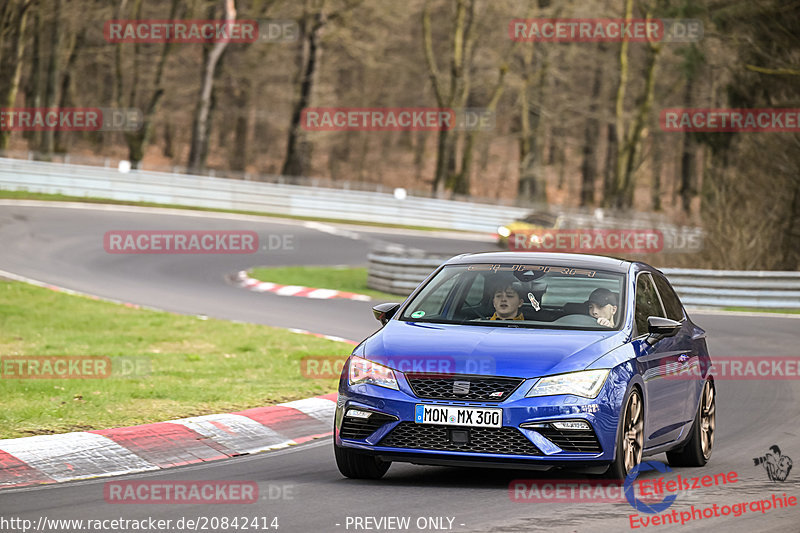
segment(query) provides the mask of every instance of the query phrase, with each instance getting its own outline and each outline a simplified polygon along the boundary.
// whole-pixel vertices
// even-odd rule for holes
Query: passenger
[[[508,282],[498,284],[495,289],[493,297],[493,304],[496,311],[489,320],[525,320],[521,310],[523,304],[522,291],[522,285],[518,282]]]
[[[598,324],[605,327],[613,328],[615,321],[615,314],[617,311],[617,299],[616,294],[605,288],[598,288],[591,293],[587,302],[590,316],[596,319]]]

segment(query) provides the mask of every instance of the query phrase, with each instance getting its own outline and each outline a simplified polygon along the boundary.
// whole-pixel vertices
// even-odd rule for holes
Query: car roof
[[[595,255],[568,253],[522,252],[486,252],[482,253],[463,254],[450,259],[444,264],[494,263],[513,263],[528,264],[532,263],[555,266],[565,266],[575,268],[589,268],[621,273],[627,273],[632,263],[621,259]]]

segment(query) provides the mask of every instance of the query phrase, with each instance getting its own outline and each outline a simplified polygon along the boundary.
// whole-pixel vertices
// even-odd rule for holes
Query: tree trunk
[[[230,166],[232,170],[245,171],[248,163],[249,149],[249,143],[250,115],[249,111],[250,91],[249,80],[245,79],[242,86],[235,90],[233,100],[239,113],[236,117],[234,128],[234,140],[232,152],[230,159]]]
[[[12,45],[9,49],[9,53],[0,56],[0,70],[13,72],[7,82],[0,84],[0,107],[14,107],[19,87],[26,39],[27,11],[31,2],[27,1],[20,4],[7,4],[0,13],[4,22],[9,21],[0,25],[0,35],[8,34]],[[7,130],[0,130],[0,150],[7,149],[11,132]],[[0,54],[4,50],[5,42],[4,36],[0,40]]]
[[[652,170],[653,179],[651,189],[651,198],[653,211],[661,211],[662,209],[661,193],[662,185],[662,149],[661,144],[662,140],[660,135],[654,134],[652,138],[653,155],[652,160],[653,169]]]
[[[44,26],[40,10],[33,10],[34,24],[33,43],[31,57],[31,77],[25,88],[25,103],[26,107],[34,107],[36,108],[41,106],[41,72],[42,68],[40,60],[43,40],[45,35]],[[25,131],[22,135],[28,142],[29,149],[37,150],[40,143],[40,132],[34,131]]]
[[[607,134],[607,144],[603,177],[603,206],[608,207],[613,206],[614,190],[614,177],[616,169],[617,140],[616,127],[615,123],[609,123],[606,130]]]
[[[466,140],[462,151],[461,168],[457,175],[453,188],[454,193],[465,195],[470,195],[470,182],[473,159],[473,153],[476,139],[481,130],[473,129],[467,133]],[[486,108],[487,113],[494,113],[500,98],[504,91],[504,83],[507,70],[505,65],[499,69],[498,79],[493,90],[489,103]]]
[[[164,131],[163,135],[164,141],[163,148],[162,152],[164,156],[171,159],[174,157],[173,138],[173,130],[169,118],[166,118],[164,126]]]
[[[430,79],[432,83],[437,103],[440,108],[463,107],[469,93],[470,86],[469,69],[464,65],[471,57],[475,36],[473,23],[475,8],[475,0],[457,0],[455,18],[452,26],[449,89],[445,92],[444,83],[439,71],[433,47],[429,4],[426,0],[422,14],[423,49]],[[438,135],[436,168],[432,184],[433,195],[442,196],[448,185],[454,186],[459,181],[455,173],[456,149],[458,136],[456,132],[440,129]]]
[[[61,17],[61,0],[53,0],[54,17],[51,29],[50,50],[50,55],[47,67],[47,76],[45,86],[45,91],[44,106],[48,108],[55,107],[56,103],[59,72],[59,68],[58,59],[60,51],[61,29],[62,24]],[[53,154],[55,145],[55,132],[51,130],[43,131],[42,143],[40,149],[46,154]]]
[[[150,141],[153,131],[153,121],[164,93],[163,74],[166,61],[172,49],[172,43],[167,42],[163,46],[156,69],[152,92],[148,103],[143,111],[143,124],[139,130],[124,133],[129,150],[129,158],[132,168],[139,168],[144,157],[146,148]],[[176,19],[178,10],[179,0],[171,0],[170,19]],[[129,106],[133,107],[135,103],[135,94],[132,90],[129,100]]]
[[[621,182],[622,202],[619,206],[625,208],[632,208],[636,181],[634,172],[641,149],[641,142],[642,132],[649,116],[653,101],[657,62],[660,51],[660,45],[649,44],[647,55],[646,78],[644,92],[630,131],[626,144],[625,166]]]
[[[71,74],[80,51],[85,41],[86,30],[83,28],[73,37],[69,55],[65,66],[61,82],[60,95],[58,107],[63,109],[71,106],[71,99],[70,88],[72,79]],[[55,150],[60,153],[65,153],[67,150],[64,144],[64,132],[60,130],[55,132]]]
[[[212,95],[216,70],[219,61],[227,45],[227,41],[223,40],[214,44],[209,53],[206,61],[202,83],[195,112],[187,172],[191,174],[198,174],[205,170],[208,151],[208,145],[210,130],[210,118],[212,103]],[[232,23],[236,18],[235,0],[223,0],[225,16],[225,22]]]
[[[628,76],[628,40],[623,40],[620,45],[619,60],[619,80],[615,102],[615,124],[616,144],[615,169],[612,179],[610,191],[609,205],[620,207],[624,204],[623,191],[623,176],[628,163],[626,158],[629,154],[627,149],[624,107]],[[625,7],[625,19],[631,19],[633,8],[633,0],[626,0]]]
[[[628,41],[622,41],[619,58],[620,70],[620,80],[617,93],[615,114],[616,122],[617,149],[615,171],[612,183],[612,196],[609,200],[614,207],[626,209],[632,207],[635,188],[634,168],[636,164],[641,144],[641,137],[652,106],[657,60],[662,46],[648,43],[645,85],[643,93],[640,97],[638,107],[630,129],[626,126],[624,118],[624,104],[625,94],[628,77]],[[629,19],[632,14],[632,0],[627,0],[625,18]],[[646,17],[649,21],[649,12]]]
[[[446,183],[446,178],[448,171],[448,163],[450,160],[450,154],[452,150],[452,144],[450,137],[452,132],[445,130],[440,130],[438,134],[437,145],[437,155],[435,171],[433,183],[433,194],[438,197],[444,194]]]
[[[427,136],[427,132],[417,132],[415,137],[414,156],[414,164],[417,180],[421,179],[424,167],[426,150]]]
[[[788,271],[797,271],[800,267],[800,180],[795,174],[793,182],[793,193],[788,215],[785,219],[786,228],[783,232],[783,244],[781,247],[782,252],[780,261],[778,265],[778,269]]]
[[[305,21],[301,33],[301,53],[302,59],[299,78],[299,95],[292,111],[286,154],[281,172],[282,175],[301,176],[308,174],[311,166],[312,148],[302,128],[301,121],[302,110],[310,105],[321,55],[321,32],[326,22],[325,12],[321,11],[316,14],[313,24],[309,14],[304,17]]]
[[[695,181],[696,157],[694,144],[691,132],[684,132],[682,138],[682,151],[680,167],[680,188],[679,192],[681,199],[681,206],[684,213],[689,214],[691,211],[691,203],[692,199],[696,193]],[[694,75],[689,75],[685,86],[684,97],[684,108],[688,109],[692,108],[692,99],[694,87]]]
[[[538,103],[532,108],[530,90],[533,79],[533,50],[529,49],[524,52],[523,59],[523,83],[519,92],[520,114],[520,122],[521,128],[519,142],[519,177],[517,198],[524,203],[546,203],[547,199],[545,182],[542,178],[541,149],[540,143],[541,131],[541,109],[543,105],[547,66],[546,60],[542,62],[542,67],[538,73],[539,79],[537,86]]]
[[[594,193],[597,174],[597,147],[600,134],[600,125],[597,116],[597,110],[600,95],[602,72],[599,61],[595,69],[588,111],[588,116],[584,132],[583,160],[581,167],[581,183],[580,206],[590,206],[594,204]]]

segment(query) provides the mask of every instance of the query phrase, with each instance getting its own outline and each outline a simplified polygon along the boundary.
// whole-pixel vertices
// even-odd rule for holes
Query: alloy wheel
[[[626,472],[630,472],[633,468],[641,462],[643,445],[643,416],[642,402],[638,391],[634,390],[630,395],[625,413],[623,429],[623,450],[624,464]]]
[[[703,456],[707,459],[711,456],[715,433],[715,390],[711,382],[707,381],[704,386],[700,416],[701,434],[701,443]]]

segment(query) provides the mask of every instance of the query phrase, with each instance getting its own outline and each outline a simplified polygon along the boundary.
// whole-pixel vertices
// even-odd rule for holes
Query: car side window
[[[655,274],[653,277],[666,312],[667,318],[678,321],[682,321],[684,317],[684,313],[679,299],[675,292],[664,277]]]
[[[638,335],[642,335],[648,332],[648,325],[647,320],[649,316],[654,316],[665,317],[657,292],[649,274],[643,273],[637,277],[635,307],[635,323]]]

